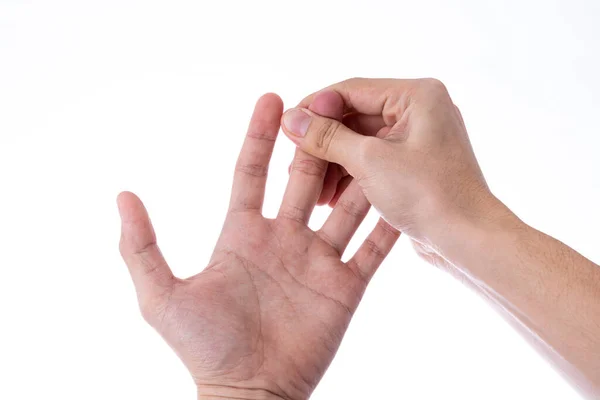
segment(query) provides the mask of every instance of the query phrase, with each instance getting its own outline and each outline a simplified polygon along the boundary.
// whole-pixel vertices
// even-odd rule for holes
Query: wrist
[[[430,246],[439,254],[450,263],[477,279],[483,279],[485,275],[494,264],[493,260],[515,247],[530,228],[522,221],[496,197],[490,193],[481,198],[475,206],[454,214],[449,213],[442,219],[443,223],[429,236]]]
[[[202,385],[197,385],[197,396],[198,400],[223,400],[227,399],[236,400],[283,400],[284,398],[268,390],[256,388],[240,388],[232,386]]]

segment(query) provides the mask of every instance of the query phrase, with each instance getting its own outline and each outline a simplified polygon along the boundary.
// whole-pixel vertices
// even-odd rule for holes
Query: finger
[[[354,179],[351,175],[347,175],[340,180],[337,186],[336,191],[333,197],[329,202],[329,206],[333,208],[337,203],[337,202],[342,195],[350,184]]]
[[[358,177],[364,168],[363,161],[368,142],[376,139],[363,136],[351,130],[338,121],[320,116],[306,109],[293,109],[288,111],[283,115],[282,122],[283,131],[295,144],[308,153],[322,159],[339,164],[345,168],[351,175]]]
[[[344,111],[377,116],[382,116],[386,125],[392,126],[400,119],[408,105],[418,93],[415,89],[425,84],[437,84],[438,81],[431,79],[376,79],[354,78],[330,86],[322,90],[334,91],[340,94],[344,101]],[[306,108],[321,91],[308,96],[299,103],[298,108]]]
[[[376,226],[366,239],[353,257],[348,261],[347,265],[356,273],[367,281],[371,279],[373,275],[382,262],[389,253],[399,237],[401,233],[392,227],[386,222],[380,218]]]
[[[316,114],[338,120],[341,120],[343,116],[343,101],[337,93],[325,90],[313,99],[313,101],[308,107],[309,110],[315,112]],[[320,205],[327,204],[335,193],[335,189],[340,178],[341,169],[340,165],[328,163],[327,170],[323,183],[321,192],[316,204]]]
[[[271,93],[263,95],[257,102],[249,126],[236,166],[230,203],[230,211],[253,211],[260,212],[263,204],[268,168],[279,128],[279,123],[283,110],[283,103],[277,95]]]
[[[121,229],[120,252],[128,268],[135,286],[141,305],[146,300],[169,291],[172,286],[174,278],[172,273],[157,245],[154,231],[146,210],[143,204],[135,194],[128,192],[124,192],[119,195],[117,200],[121,221]]]
[[[331,204],[334,198],[339,198],[342,193],[338,191],[342,179],[348,175],[347,171],[341,166],[330,162],[325,176],[321,193],[317,203],[318,205]],[[376,136],[379,131],[386,126],[381,116],[359,114],[355,113],[351,113],[343,116],[343,124],[356,132],[366,136]],[[321,91],[319,94],[309,106],[309,110],[323,116],[328,116],[323,112],[321,112],[320,100],[326,91]],[[346,181],[343,187],[344,189],[350,181]],[[291,172],[291,164],[287,172]]]
[[[329,163],[325,178],[323,183],[323,187],[321,193],[317,202],[318,205],[328,204],[332,199],[336,193],[336,189],[340,180],[344,177],[343,168],[337,164]]]
[[[323,182],[328,166],[327,161],[320,159],[297,148],[292,165],[289,180],[279,213],[279,217],[291,219],[303,223],[307,223],[323,189]],[[342,101],[338,94],[334,92],[324,92],[315,98],[313,104],[310,105],[310,109],[328,117],[341,119],[342,115]]]
[[[352,177],[348,176],[348,172],[341,166],[330,162],[328,171],[325,180],[323,189],[318,204],[328,204],[333,208],[351,181]],[[383,133],[392,128],[386,126],[381,116],[376,116],[353,113],[344,116],[342,121],[345,126],[358,133],[365,136],[371,136],[384,137]]]
[[[341,256],[352,237],[366,216],[370,208],[370,204],[364,195],[358,183],[354,180],[340,198],[322,227],[318,232],[319,236],[336,249]]]
[[[330,207],[334,207],[338,200],[342,195],[350,183],[353,179],[353,177],[347,173],[343,167],[339,166],[340,170],[340,173],[342,177],[339,181],[336,187],[334,194],[329,202]],[[383,126],[375,135],[376,137],[380,138],[384,138],[391,132],[391,128],[387,126]],[[339,165],[337,164],[331,164],[329,165]]]
[[[466,130],[466,127],[464,119],[460,110],[458,106],[454,105],[455,111],[457,115],[461,125],[463,128],[464,129]]]

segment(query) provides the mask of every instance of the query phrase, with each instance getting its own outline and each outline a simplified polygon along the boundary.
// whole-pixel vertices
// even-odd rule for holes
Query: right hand
[[[507,210],[490,192],[473,152],[462,117],[443,84],[435,79],[401,80],[384,79],[351,79],[320,90],[339,93],[345,104],[346,110],[344,121],[350,121],[358,133],[338,121],[320,116],[306,109],[311,104],[315,94],[304,99],[297,108],[287,111],[282,118],[282,127],[287,136],[303,150],[315,156],[340,165],[357,180],[369,201],[393,227],[409,235],[417,242],[419,253],[439,253],[443,238],[453,234],[456,226],[493,218],[498,212],[504,214]]]
[[[445,270],[484,296],[549,359],[555,363],[561,374],[567,376],[581,392],[592,398],[600,398],[600,332],[599,317],[600,268],[562,243],[528,226],[519,219],[491,193],[475,158],[462,117],[443,84],[435,80],[383,80],[353,79],[327,88],[340,96],[346,107],[342,123],[303,109],[314,102],[314,94],[301,102],[298,109],[288,111],[282,118],[285,133],[304,151],[341,166],[356,179],[368,199],[392,226],[412,237],[417,251],[425,260]],[[340,181],[337,191],[348,191]],[[329,179],[332,188],[337,179]],[[330,94],[326,97],[331,101],[336,98]],[[321,191],[329,196],[331,189]],[[352,208],[346,199],[345,208]]]

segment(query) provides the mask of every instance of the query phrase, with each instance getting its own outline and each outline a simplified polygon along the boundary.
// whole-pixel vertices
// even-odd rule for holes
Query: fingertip
[[[123,219],[124,215],[125,206],[128,200],[127,199],[132,193],[127,191],[123,191],[118,194],[116,198],[117,207],[120,215],[121,219]]]
[[[257,102],[257,106],[263,106],[267,108],[277,108],[283,111],[283,101],[280,96],[273,92],[269,92],[264,94],[259,98]]]
[[[127,199],[132,196],[134,196],[136,195],[129,191],[123,191],[118,194],[116,199],[117,203],[119,206],[124,203],[128,201]]]
[[[270,99],[274,101],[282,101],[280,96],[277,93],[273,92],[267,92],[262,95],[261,98],[268,99]]]
[[[137,196],[133,193],[128,191],[124,191],[119,193],[116,200],[117,204],[120,209],[125,208],[129,204],[136,199],[137,199]]]
[[[131,192],[127,191],[122,191],[117,197],[117,204],[120,216],[122,221],[125,222],[138,220],[141,218],[147,218],[147,214],[144,206],[142,202],[137,195]]]
[[[344,104],[343,98],[336,92],[330,89],[326,89],[316,94],[312,102],[308,108],[312,111],[320,115],[330,118],[341,120],[343,116]]]

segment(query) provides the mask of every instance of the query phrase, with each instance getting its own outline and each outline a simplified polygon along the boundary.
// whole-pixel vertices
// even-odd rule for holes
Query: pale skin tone
[[[267,220],[261,214],[267,167],[282,113],[281,100],[269,94],[259,100],[237,165],[230,206],[223,231],[206,269],[190,279],[176,279],[161,255],[148,217],[140,200],[129,192],[119,195],[122,229],[121,251],[131,273],[144,317],[170,344],[188,368],[198,388],[199,399],[307,399],[331,362],[368,282],[402,231],[413,241],[415,249],[428,262],[447,271],[486,297],[588,398],[600,397],[600,268],[565,245],[525,224],[491,193],[475,158],[462,117],[443,85],[438,80],[388,80],[351,79],[310,95],[281,119],[283,131],[299,147],[290,171],[290,181],[277,219]],[[349,263],[342,263],[339,258],[372,203],[383,218]],[[330,218],[316,233],[305,226],[316,203],[334,205]]]
[[[303,100],[298,108],[287,112],[282,121],[284,132],[302,149],[313,155],[339,165],[328,181],[335,198],[345,191],[340,176],[350,173],[368,199],[388,223],[411,238],[418,253],[428,262],[446,270],[491,301],[557,368],[584,396],[600,399],[600,267],[562,243],[525,224],[491,193],[474,156],[463,119],[443,84],[435,80],[352,79],[332,86]],[[306,109],[323,92],[338,94],[345,104],[344,125]]]
[[[258,101],[237,163],[229,211],[213,255],[206,268],[189,279],[176,278],[158,249],[154,232],[144,207],[136,196],[127,192],[120,194],[118,201],[122,222],[121,252],[133,278],[143,316],[163,337],[187,366],[197,386],[199,399],[305,399],[309,397],[333,358],[370,279],[399,236],[399,232],[381,220],[353,257],[346,264],[340,260],[342,253],[371,206],[356,183],[348,187],[322,228],[315,232],[306,225],[322,190],[327,163],[298,150],[292,166],[288,185],[278,217],[270,221],[261,215],[268,166],[283,110],[282,101],[275,95],[267,94]],[[329,93],[317,97],[309,107],[320,114],[341,119],[344,105],[337,95]]]

